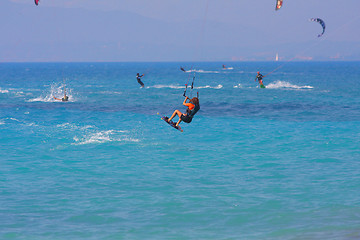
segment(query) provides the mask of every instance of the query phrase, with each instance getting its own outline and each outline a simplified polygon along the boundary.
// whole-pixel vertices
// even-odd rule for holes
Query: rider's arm
[[[186,95],[184,102],[183,101],[183,105],[188,106],[186,105],[187,103],[186,102],[188,98]]]

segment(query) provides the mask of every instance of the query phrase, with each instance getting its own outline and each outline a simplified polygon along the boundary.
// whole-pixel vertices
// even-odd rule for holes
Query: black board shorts
[[[138,83],[142,86],[144,86],[144,83],[139,79],[137,79]]]
[[[186,123],[190,123],[192,121],[192,117],[191,117],[187,115],[182,114],[180,118],[181,118],[182,121]]]

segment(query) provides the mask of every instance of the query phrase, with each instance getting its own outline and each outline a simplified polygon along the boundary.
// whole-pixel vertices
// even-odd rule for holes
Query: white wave
[[[231,67],[226,67],[228,68],[223,68],[223,70],[233,70],[235,68]]]
[[[209,71],[205,70],[198,69],[200,70],[194,69],[190,70],[185,71],[187,72],[191,72],[202,73],[221,73],[218,71],[210,71],[208,70]]]
[[[20,91],[18,92],[16,92],[15,95],[18,96],[23,96],[24,94],[24,92]]]
[[[202,86],[196,87],[193,88],[195,89],[202,89],[206,88],[219,89],[223,88],[223,85],[219,84],[219,85],[213,87],[209,85]]]
[[[22,120],[17,119],[12,117],[7,117],[9,118],[5,118],[1,120],[0,121],[0,125],[2,125],[8,123],[18,124],[22,126],[30,126],[28,127],[38,126],[40,126],[35,123],[31,122],[27,122],[27,121],[22,119]],[[10,121],[9,121],[7,120],[12,120]],[[10,122],[12,121],[13,121],[14,122]],[[26,115],[26,112],[25,113]],[[14,123],[15,122],[17,123]]]
[[[147,88],[166,88],[179,89],[183,89],[184,87],[185,86],[171,85],[163,85],[159,84],[161,85],[157,85],[146,87]]]
[[[72,143],[75,145],[80,145],[97,143],[114,142],[124,142],[122,141],[131,142],[139,142],[139,140],[126,136],[119,136],[119,133],[124,133],[124,131],[106,130],[108,131],[102,131],[91,133],[88,134],[79,139],[79,138],[75,136],[74,138],[73,138],[76,143]]]
[[[266,85],[266,88],[275,89],[283,88],[294,89],[313,89],[313,87],[311,86],[300,86],[292,84],[288,82],[282,81],[276,81],[276,82]]]
[[[96,127],[92,125],[88,125],[82,126],[76,124],[68,123],[62,123],[64,124],[60,124],[56,125],[56,127],[61,128],[65,130],[81,130],[96,129]]]
[[[4,89],[4,90],[0,88],[0,93],[9,93],[9,90]]]
[[[150,86],[145,88],[163,88],[180,89],[184,89],[185,87],[186,86],[170,85],[153,85],[155,86]],[[220,89],[224,86],[220,84],[216,86],[211,86],[209,85],[194,87],[194,89],[200,89],[209,88],[216,89]],[[189,90],[189,85],[188,88]]]
[[[28,102],[59,102],[59,100],[55,100],[54,97],[60,98],[61,99],[64,95],[63,88],[64,90],[64,85],[51,84],[49,90],[43,94],[35,98],[28,100]],[[66,88],[66,93],[69,98],[69,102],[73,102],[77,99],[74,99],[74,96],[71,94],[72,90],[73,89]]]
[[[233,87],[234,88],[242,88],[242,85],[240,84],[238,84]]]
[[[19,122],[21,121],[15,118],[7,118],[13,121]]]
[[[105,94],[124,94],[122,92],[112,91],[101,91],[98,93]]]

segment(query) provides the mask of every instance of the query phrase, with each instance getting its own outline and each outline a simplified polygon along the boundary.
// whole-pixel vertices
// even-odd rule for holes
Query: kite
[[[276,0],[276,6],[275,10],[279,10],[282,6],[283,2],[283,0]]]
[[[326,26],[325,27],[325,23],[322,19],[318,18],[312,18],[308,20],[312,21],[317,22],[321,25],[323,29],[322,33],[317,36],[320,37],[324,34]]]

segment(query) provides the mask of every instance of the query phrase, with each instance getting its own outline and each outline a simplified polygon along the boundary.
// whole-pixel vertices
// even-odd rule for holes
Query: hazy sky
[[[285,0],[282,9],[275,11],[275,0],[112,0],[40,0],[39,6],[35,6],[34,0],[2,0],[0,11],[0,27],[1,31],[0,46],[0,62],[23,61],[27,62],[68,61],[240,61],[273,60],[277,52],[282,60],[294,59],[299,60],[360,60],[360,0]],[[323,18],[327,27],[324,36],[320,38],[316,37],[321,31],[321,25],[308,20],[313,17]]]

